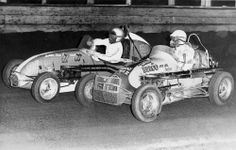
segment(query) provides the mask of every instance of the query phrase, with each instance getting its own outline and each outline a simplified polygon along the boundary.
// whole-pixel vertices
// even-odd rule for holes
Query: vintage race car
[[[86,74],[93,72],[100,74],[109,74],[114,72],[120,67],[115,68],[103,61],[95,60],[90,56],[87,41],[92,39],[87,34],[81,41],[78,48],[67,49],[47,52],[33,56],[24,61],[17,59],[10,61],[5,67],[2,75],[4,84],[10,87],[15,87],[27,89],[31,89],[32,95],[35,99],[37,101],[41,103],[48,103],[60,93],[74,91],[75,85],[80,78]],[[120,63],[125,64],[127,60],[130,61],[138,61],[149,54],[151,49],[149,43],[141,37],[136,34],[126,31],[127,36],[122,41],[124,52]],[[99,47],[100,51],[104,51],[105,50]]]
[[[224,105],[230,102],[234,88],[234,80],[231,74],[218,67],[218,63],[209,56],[207,49],[201,50],[198,48],[195,49],[195,55],[194,59],[195,63],[191,70],[178,70],[177,62],[173,56],[172,50],[169,46],[159,45],[153,47],[149,58],[135,65],[121,68],[116,72],[110,76],[89,74],[81,78],[76,86],[75,91],[78,102],[85,106],[90,106],[95,101],[114,105],[129,104],[131,105],[131,109],[135,117],[139,120],[145,122],[150,122],[156,119],[162,108],[162,106],[168,104],[188,98],[199,97],[208,97],[211,103],[218,105]]]

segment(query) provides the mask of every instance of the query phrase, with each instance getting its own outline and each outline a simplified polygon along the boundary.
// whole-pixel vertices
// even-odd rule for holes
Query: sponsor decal
[[[62,63],[68,63],[69,55],[65,53],[64,52],[61,56],[61,59]]]
[[[167,65],[169,64],[159,64],[161,65],[153,64],[155,65],[148,66],[144,66],[142,67],[143,73],[151,72],[156,71],[158,71],[160,69],[166,69],[164,70],[169,71],[172,69]]]
[[[76,54],[74,57],[74,61],[77,62],[79,62],[81,60],[82,56],[82,54]]]

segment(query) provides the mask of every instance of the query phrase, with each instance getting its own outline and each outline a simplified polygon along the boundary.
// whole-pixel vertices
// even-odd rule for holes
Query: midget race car
[[[217,62],[210,56],[208,50],[201,44],[203,48],[195,47],[194,64],[192,70],[178,70],[177,62],[170,47],[162,45],[158,45],[153,47],[148,58],[135,64],[121,68],[113,74],[109,76],[96,74],[88,74],[81,78],[77,84],[75,90],[76,99],[84,106],[89,106],[96,102],[100,102],[113,105],[130,104],[132,112],[137,119],[144,122],[150,122],[155,120],[161,111],[163,105],[190,98],[199,97],[208,97],[211,103],[218,105],[225,105],[231,101],[234,88],[234,80],[231,74],[219,67]],[[188,41],[190,41],[190,35]]]
[[[69,92],[74,91],[77,81],[83,76],[88,73],[95,72],[98,74],[109,74],[113,73],[119,69],[119,67],[114,68],[113,66],[108,63],[101,60],[94,60],[88,52],[90,47],[87,44],[88,41],[92,40],[91,36],[85,35],[82,39],[78,47],[78,48],[67,49],[47,52],[33,56],[24,61],[17,59],[12,60],[4,67],[2,75],[3,81],[7,87],[15,87],[27,89],[31,89],[32,95],[36,101],[42,103],[46,103],[50,102],[60,93]],[[130,32],[126,28],[126,34],[125,38],[121,41],[123,46],[124,52],[120,63],[122,63],[117,66],[121,66],[127,61],[138,61],[142,59],[147,56],[150,52],[151,48],[149,43],[141,37],[136,34]],[[104,52],[104,46],[96,49],[101,52]]]

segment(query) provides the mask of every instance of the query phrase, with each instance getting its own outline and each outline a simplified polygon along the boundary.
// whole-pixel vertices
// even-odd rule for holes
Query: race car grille
[[[118,93],[119,91],[119,87],[121,83],[120,78],[107,77],[97,76],[95,80],[96,80],[94,87],[95,90],[105,91],[113,93]]]
[[[18,86],[18,77],[17,76],[13,74],[13,75],[10,76],[10,80],[11,86]]]
[[[114,85],[119,85],[120,83],[120,79],[118,78],[119,79],[115,78],[112,78],[110,82],[111,83],[116,84]]]
[[[114,105],[118,104],[118,95],[113,93],[106,92],[102,92],[97,90],[93,90],[93,96],[95,97],[95,101],[104,102],[102,103],[114,104]]]
[[[119,91],[119,87],[121,82],[120,79],[120,78],[115,77],[97,76],[95,80],[95,83],[93,93],[94,99],[97,101],[110,104],[114,104],[114,105],[118,104],[119,94],[118,96]]]
[[[99,83],[97,83],[94,88],[93,92],[93,96],[94,96],[96,101],[112,104],[117,104],[118,94],[118,87],[111,84]]]

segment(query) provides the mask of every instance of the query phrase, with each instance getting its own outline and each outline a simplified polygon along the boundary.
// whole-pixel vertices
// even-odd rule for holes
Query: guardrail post
[[[87,4],[94,4],[94,0],[87,0]]]
[[[211,5],[211,1],[213,0],[201,0],[201,6],[204,7],[210,7]]]
[[[42,4],[46,4],[47,2],[47,0],[42,0],[41,3]]]
[[[175,4],[175,0],[168,0],[168,5],[170,6],[174,6]]]
[[[7,3],[7,0],[0,0],[1,3]]]
[[[132,0],[126,0],[126,5],[132,5]]]

